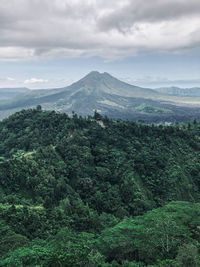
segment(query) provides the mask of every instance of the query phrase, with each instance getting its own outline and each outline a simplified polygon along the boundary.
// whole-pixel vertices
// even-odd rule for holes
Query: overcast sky
[[[23,86],[31,88],[44,88],[59,87],[67,85],[93,70],[106,71],[119,78],[134,84],[149,87],[155,87],[171,85],[186,87],[195,86],[200,86],[200,0],[194,0],[97,0],[0,0],[0,87],[8,87]]]

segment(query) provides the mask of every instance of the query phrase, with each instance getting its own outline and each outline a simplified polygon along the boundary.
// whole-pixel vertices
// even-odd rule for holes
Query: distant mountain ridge
[[[160,93],[171,95],[180,96],[199,96],[200,98],[200,87],[187,88],[183,88],[175,87],[171,86],[173,87],[164,87],[156,89],[154,90]]]
[[[18,95],[26,92],[30,90],[29,89],[24,87],[18,87],[16,88],[0,88],[0,101],[3,100],[9,100],[17,96]]]

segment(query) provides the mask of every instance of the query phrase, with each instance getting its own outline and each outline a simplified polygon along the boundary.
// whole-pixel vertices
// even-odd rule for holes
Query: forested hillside
[[[0,122],[0,251],[1,257],[0,266],[85,266],[92,267],[101,266],[105,267],[114,266],[134,267],[151,266],[163,267],[172,266],[199,266],[200,232],[200,176],[200,124],[195,121],[188,123],[168,126],[158,125],[148,125],[119,120],[111,120],[96,113],[92,116],[85,118],[73,114],[72,119],[65,114],[58,114],[54,111],[42,111],[39,105],[36,109],[23,110]]]

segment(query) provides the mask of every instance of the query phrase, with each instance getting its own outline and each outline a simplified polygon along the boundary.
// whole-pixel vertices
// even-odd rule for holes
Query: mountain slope
[[[158,93],[151,89],[147,89],[131,85],[121,81],[115,78],[109,74],[105,72],[103,73],[102,74],[96,71],[92,71],[82,79],[70,86],[70,88],[74,89],[85,90],[85,92],[90,93],[104,93],[117,95],[127,97],[145,97],[145,96],[149,97],[157,95]]]
[[[93,71],[80,80],[67,87],[62,88],[58,89],[44,90],[32,90],[24,95],[17,98],[9,104],[10,107],[15,106],[29,106],[31,103],[31,101],[35,104],[49,103],[58,101],[62,102],[64,100],[70,101],[70,98],[75,99],[75,96],[83,95],[87,96],[91,95],[94,97],[101,97],[105,94],[111,94],[126,97],[138,97],[142,98],[145,97],[149,97],[158,95],[160,94],[151,89],[146,89],[134,86],[123,82],[113,77],[107,73],[100,73],[96,71]]]
[[[186,256],[190,261],[188,266],[199,266],[199,264],[190,264],[192,259],[198,259],[200,208],[200,156],[199,152],[200,144],[200,124],[196,122],[186,124],[166,126],[146,125],[121,120],[117,121],[102,117],[96,113],[94,117],[83,118],[74,114],[71,118],[66,114],[58,114],[53,111],[44,111],[37,109],[23,110],[0,122],[0,259],[0,266],[46,266],[89,267],[100,266],[105,267],[136,266],[140,267],[183,266]],[[179,258],[180,265],[176,265]],[[180,260],[180,250],[182,256]]]
[[[71,119],[65,114],[57,114],[53,111],[42,111],[38,109],[23,110],[0,122],[0,155],[0,186],[9,194],[9,190],[24,195],[23,189],[33,191],[35,195],[46,198],[46,194],[38,190],[46,185],[49,189],[55,186],[55,179],[61,181],[65,176],[65,182],[69,184],[73,189],[78,191],[86,203],[94,206],[99,190],[105,192],[101,185],[102,181],[107,182],[114,186],[118,185],[119,202],[123,203],[130,202],[137,199],[137,195],[127,196],[126,191],[132,187],[132,191],[140,192],[142,199],[156,206],[171,200],[186,200],[191,201],[200,199],[199,178],[199,150],[200,144],[198,123],[180,126],[150,126],[124,121],[113,121],[103,117],[99,118],[104,126],[100,125],[94,117],[85,119],[74,115]],[[55,201],[53,205],[62,198],[56,191],[49,190],[48,192]],[[117,206],[112,205],[105,208],[108,212],[117,213]],[[95,189],[87,191],[88,178],[92,179],[92,183]],[[131,205],[126,208],[130,213],[139,214],[143,211],[135,211]],[[103,207],[101,205],[96,208],[101,212]],[[111,197],[110,201],[114,203],[115,199]],[[36,197],[35,202],[40,201]],[[39,187],[39,183],[44,184]]]
[[[92,115],[95,109],[96,110],[103,115],[115,118],[120,118],[134,120],[143,120],[149,122],[156,122],[167,121],[171,122],[189,120],[200,117],[198,106],[200,104],[200,100],[195,99],[195,103],[196,107],[188,104],[194,104],[193,99],[182,97],[168,95],[157,92],[153,89],[143,88],[131,85],[121,81],[106,73],[100,73],[96,71],[93,71],[80,80],[67,87],[57,89],[41,90],[31,90],[23,94],[19,95],[10,101],[0,104],[0,119],[23,108],[30,108],[39,105],[48,110],[54,110],[71,114],[73,111],[83,116]]]

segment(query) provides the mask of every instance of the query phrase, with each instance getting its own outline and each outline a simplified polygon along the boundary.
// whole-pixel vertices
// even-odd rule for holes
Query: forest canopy
[[[109,119],[95,112],[94,116],[82,117],[74,113],[72,118],[65,114],[59,114],[54,111],[43,111],[39,106],[35,109],[23,110],[0,122],[0,242],[1,266],[122,266],[126,267],[159,266],[199,266],[200,214],[200,124],[196,121],[168,126],[162,125],[149,125],[127,121]]]

